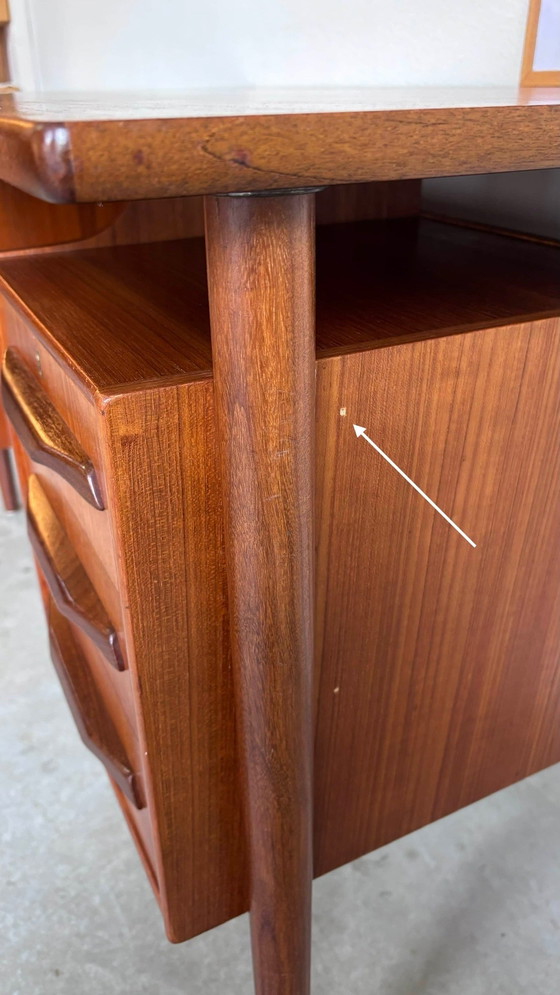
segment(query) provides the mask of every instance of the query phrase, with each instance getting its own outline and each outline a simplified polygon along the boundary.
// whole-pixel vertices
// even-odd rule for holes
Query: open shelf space
[[[411,340],[546,317],[560,313],[560,247],[426,219],[403,219],[322,226],[317,229],[317,355],[323,356],[374,348]],[[179,241],[14,258],[0,262],[0,277],[8,296],[38,328],[48,347],[50,315],[56,314],[57,340],[76,376],[98,391],[160,379],[195,379],[210,375],[212,367],[204,243],[201,238]]]

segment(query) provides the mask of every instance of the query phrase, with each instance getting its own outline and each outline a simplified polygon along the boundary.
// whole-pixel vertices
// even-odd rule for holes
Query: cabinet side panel
[[[324,872],[560,760],[560,321],[550,320],[393,347],[319,362],[318,385],[317,587],[316,873]],[[353,428],[353,422],[366,427],[368,436],[477,543],[474,549]]]
[[[245,852],[238,782],[223,553],[223,527],[216,465],[211,381],[127,394],[104,401],[107,478],[118,549],[130,667],[136,677],[136,699],[144,750],[145,779],[156,844],[160,898],[168,934],[173,941],[182,941],[245,911],[247,890]]]

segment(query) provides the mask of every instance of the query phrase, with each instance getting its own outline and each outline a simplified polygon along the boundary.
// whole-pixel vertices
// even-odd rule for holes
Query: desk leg
[[[250,864],[250,911],[255,984],[258,995],[305,995],[309,992],[312,855],[312,589],[314,384],[315,378],[314,305],[314,199],[312,194],[206,198],[206,231],[217,425],[222,465],[228,583],[241,762],[244,776],[246,823]]]

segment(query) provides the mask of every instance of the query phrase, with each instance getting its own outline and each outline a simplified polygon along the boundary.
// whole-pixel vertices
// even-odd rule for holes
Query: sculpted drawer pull
[[[103,510],[104,506],[95,469],[89,457],[82,448],[39,384],[19,357],[14,349],[10,348],[6,353],[2,370],[2,399],[5,410],[24,448],[33,461],[46,466],[61,476],[86,500],[97,509]]]
[[[85,632],[99,648],[112,666],[119,670],[124,670],[125,666],[115,629],[65,531],[35,475],[31,475],[28,484],[28,531],[33,548],[54,601],[61,613]]]
[[[52,603],[48,607],[49,636],[52,660],[80,735],[85,745],[101,760],[111,777],[128,800],[138,809],[145,808],[145,803],[140,779],[132,769],[124,747],[114,724],[106,709],[93,677],[76,641],[69,624]]]

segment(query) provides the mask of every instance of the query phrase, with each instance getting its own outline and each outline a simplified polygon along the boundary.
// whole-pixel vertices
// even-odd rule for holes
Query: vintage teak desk
[[[305,995],[309,990],[311,880],[316,876],[560,759],[560,246],[527,237],[420,217],[412,185],[378,186],[391,180],[560,166],[560,100],[552,91],[519,92],[370,92],[260,97],[182,95],[150,102],[3,98],[0,125],[0,178],[37,198],[63,203],[140,201],[205,195],[205,237],[18,254],[0,261],[3,348],[2,389],[46,608],[53,658],[83,738],[105,764],[160,904],[170,939],[180,942],[250,908],[256,990],[261,995]],[[328,208],[322,188],[341,187]]]

